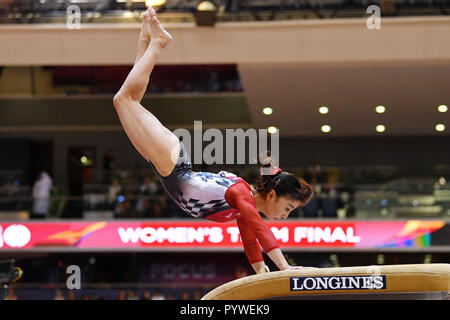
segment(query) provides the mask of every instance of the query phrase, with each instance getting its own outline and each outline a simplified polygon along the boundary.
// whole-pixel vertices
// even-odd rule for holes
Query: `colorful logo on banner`
[[[49,248],[59,247],[64,248],[118,249],[125,248],[160,249],[195,248],[231,249],[242,247],[239,229],[235,223],[221,223],[181,220],[183,221],[170,221],[130,222],[126,221],[76,222],[52,222],[0,223],[0,249],[16,249]],[[431,234],[445,226],[445,221],[374,221],[334,222],[289,221],[285,222],[273,222],[268,225],[283,248],[317,248],[321,247],[342,248],[374,248],[397,247],[426,247],[431,246]]]

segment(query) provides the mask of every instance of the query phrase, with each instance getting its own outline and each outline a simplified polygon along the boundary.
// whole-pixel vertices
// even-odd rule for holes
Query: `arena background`
[[[215,1],[215,11],[199,10],[212,7],[195,1],[167,1],[158,7],[158,18],[174,38],[154,69],[143,103],[170,129],[184,128],[192,130],[195,119],[203,121],[203,129],[266,129],[274,125],[280,136],[280,167],[302,177],[313,185],[316,194],[308,206],[295,212],[285,221],[271,224],[290,263],[304,266],[337,267],[365,265],[450,263],[450,146],[449,126],[450,80],[449,1],[276,1],[234,1]],[[11,285],[9,299],[196,299],[225,282],[253,273],[237,236],[235,224],[221,225],[189,218],[169,200],[146,161],[140,157],[124,133],[111,101],[133,64],[139,31],[139,16],[146,8],[145,1],[33,1],[7,0],[0,3],[0,260],[12,259],[25,271],[21,280]],[[195,170],[229,170],[253,182],[259,172],[256,165],[201,165],[196,165]],[[66,283],[69,265],[79,266],[82,273],[81,289],[68,291]],[[372,4],[381,9],[381,29],[370,29],[368,20],[373,15],[366,10]],[[52,183],[39,183],[42,171],[48,172]],[[277,269],[265,255],[270,270]],[[271,116],[261,112],[271,106]]]

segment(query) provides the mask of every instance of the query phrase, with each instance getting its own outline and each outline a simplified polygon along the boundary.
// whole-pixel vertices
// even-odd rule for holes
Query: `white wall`
[[[219,23],[213,28],[197,27],[192,23],[169,23],[164,24],[175,40],[160,58],[159,63],[168,64],[223,63],[344,63],[402,61],[440,62],[450,60],[450,17],[441,16],[437,17],[411,17],[381,18],[381,30],[368,30],[365,18],[261,22],[237,22]],[[139,23],[133,24],[84,24],[80,30],[67,30],[64,24],[34,25],[0,25],[0,65],[30,65],[133,64],[139,30]]]

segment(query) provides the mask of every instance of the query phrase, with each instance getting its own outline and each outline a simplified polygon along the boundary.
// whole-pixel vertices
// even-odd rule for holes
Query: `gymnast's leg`
[[[124,130],[134,146],[142,156],[153,164],[161,176],[168,176],[172,171],[177,161],[180,148],[178,139],[172,132],[162,125],[157,118],[140,104],[140,102],[146,90],[150,76],[159,55],[164,48],[171,42],[172,38],[168,32],[163,29],[158,20],[153,9],[151,8],[143,15],[143,29],[147,25],[150,30],[150,39],[148,47],[144,53],[145,39],[145,29],[141,31],[136,61],[133,67],[118,93],[115,96],[113,102]]]

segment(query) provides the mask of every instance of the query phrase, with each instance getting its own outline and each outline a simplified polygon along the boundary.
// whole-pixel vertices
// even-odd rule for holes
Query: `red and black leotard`
[[[256,208],[251,188],[243,179],[227,171],[222,171],[216,174],[208,172],[196,172],[191,170],[192,166],[184,145],[180,141],[180,154],[178,162],[170,175],[166,177],[161,176],[151,163],[158,177],[168,194],[179,206],[182,210],[192,216],[218,222],[228,222],[236,219],[246,254],[250,263],[263,261],[260,244],[266,253],[267,253],[279,246],[273,234],[260,215]]]

